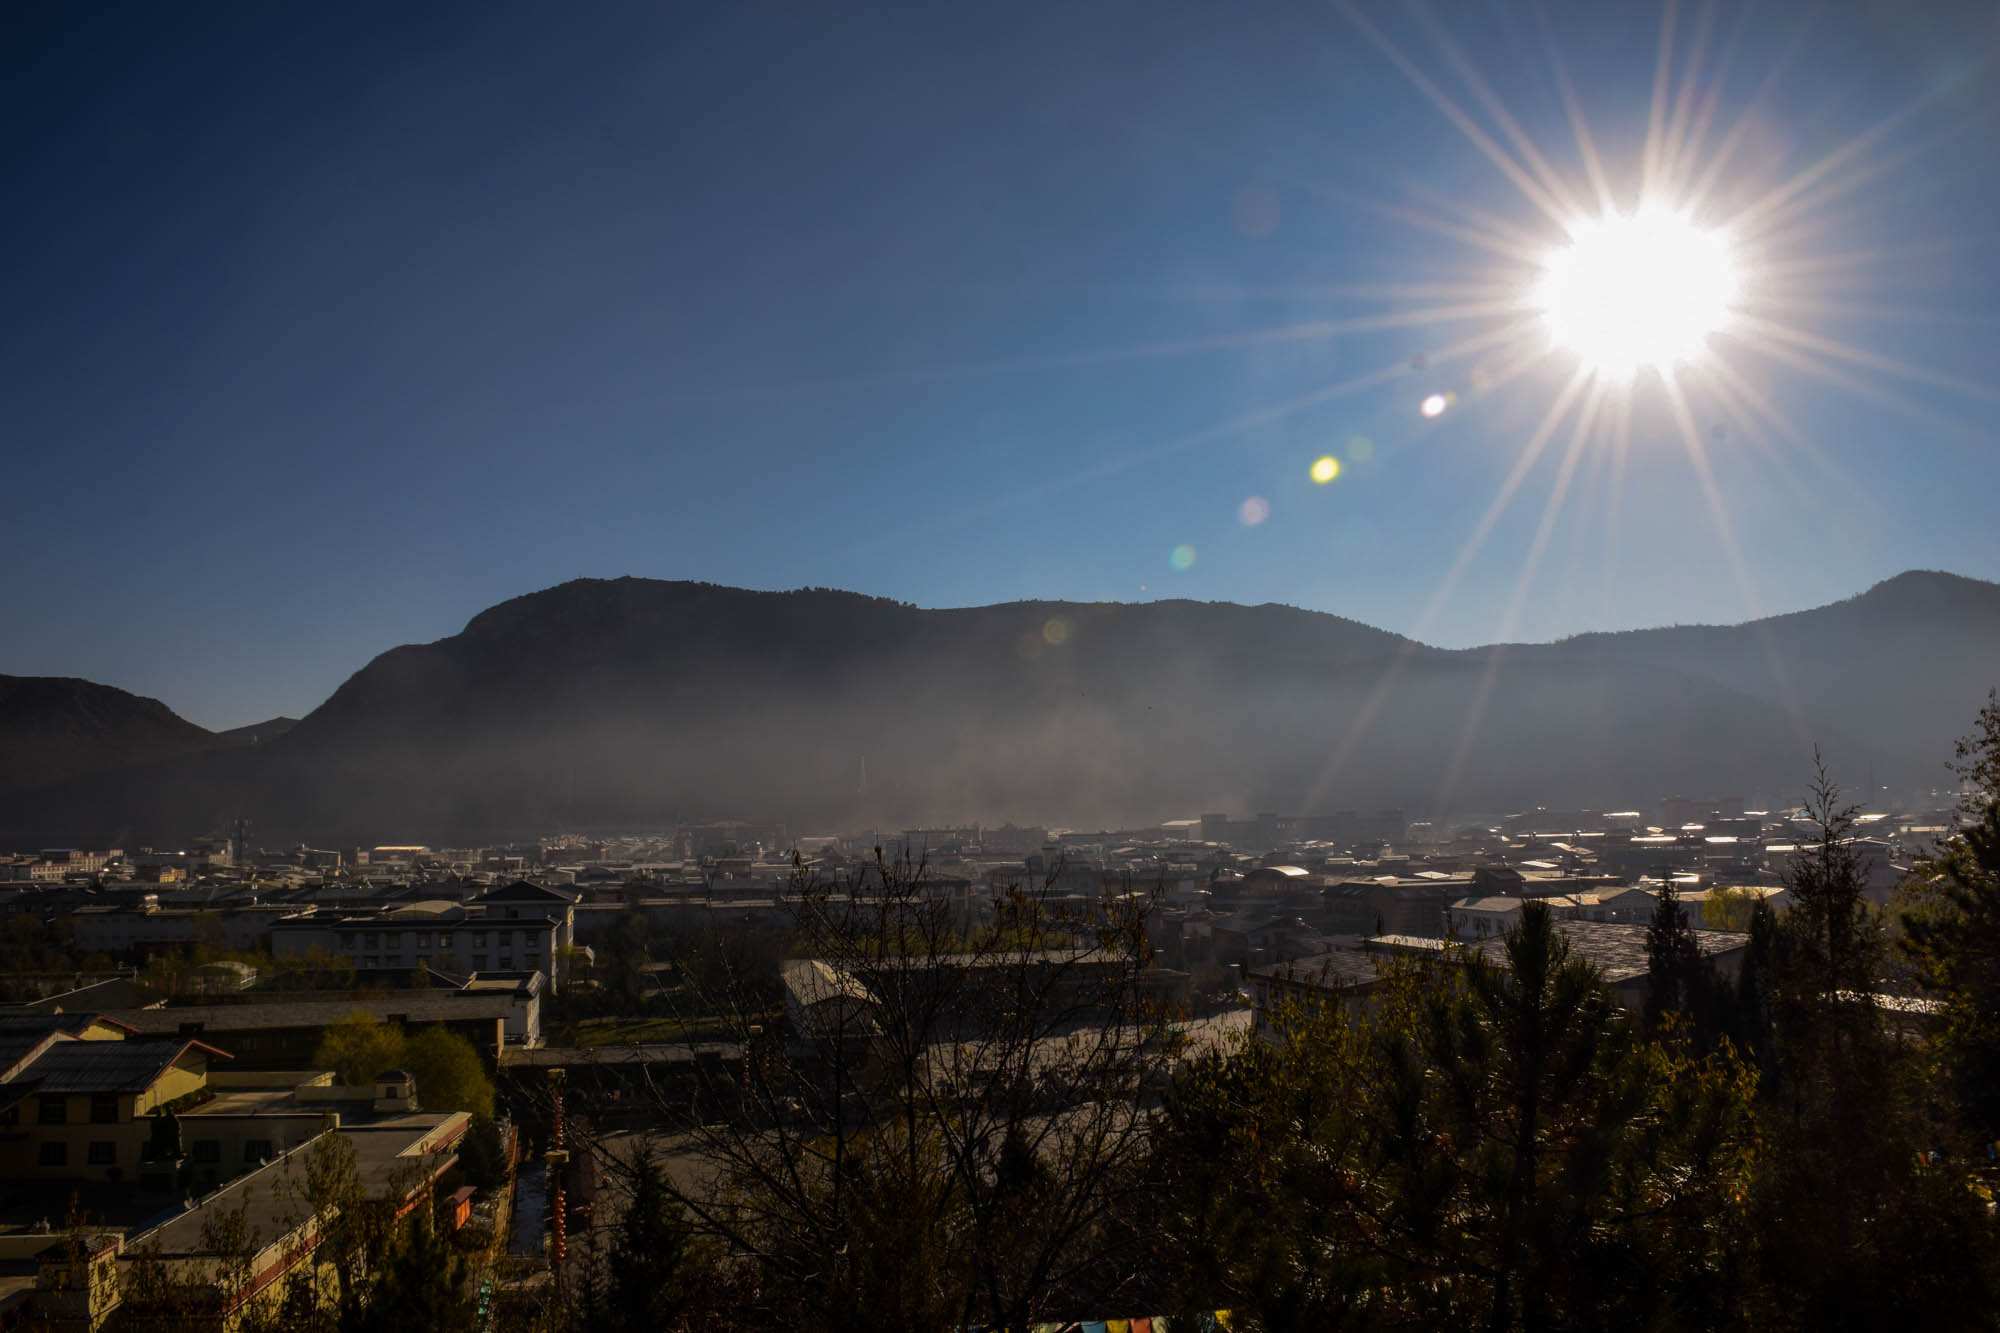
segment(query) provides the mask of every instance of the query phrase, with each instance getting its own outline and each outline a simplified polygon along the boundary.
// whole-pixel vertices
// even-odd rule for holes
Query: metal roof
[[[126,1041],[62,1041],[48,1048],[25,1067],[14,1081],[33,1084],[39,1094],[53,1094],[145,1091],[190,1048],[199,1048],[205,1055],[226,1056],[203,1043],[171,1040],[130,1040]]]

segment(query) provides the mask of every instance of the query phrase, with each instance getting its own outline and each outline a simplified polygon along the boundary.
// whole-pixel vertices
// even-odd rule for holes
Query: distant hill
[[[290,728],[295,720],[285,718],[217,733],[181,718],[162,702],[78,678],[0,676],[0,794],[41,788],[83,775],[119,772],[198,754],[271,740]]]
[[[76,678],[0,676],[0,792],[19,790],[65,778],[195,752],[213,743],[212,733],[180,717],[158,700],[137,696],[120,689]]]
[[[1303,813],[1398,805],[1415,813],[1509,809],[1535,802],[1649,806],[1670,792],[1795,800],[1817,741],[1846,782],[1940,783],[1951,746],[2000,674],[2000,585],[1911,573],[1836,605],[1734,627],[1684,627],[1449,653],[1331,615],[1271,605],[1022,603],[935,611],[829,590],[769,594],[683,581],[580,580],[493,606],[449,639],[384,652],[291,729],[246,746],[147,756],[110,772],[76,775],[0,806],[0,839],[168,836],[245,815],[265,840],[473,842],[547,830],[767,813],[816,830],[965,819],[1123,823],[1219,810]]]
[[[1878,584],[1860,595],[1827,606],[1731,626],[1688,626],[1576,637],[1553,644],[1510,649],[1515,659],[1645,663],[1715,682],[1779,711],[1797,736],[1818,741],[1852,787],[1865,781],[1870,768],[1883,783],[1942,783],[1955,740],[1968,731],[1986,692],[2000,685],[2000,585],[1939,572],[1913,570]]]
[[[216,739],[226,745],[253,745],[269,742],[285,734],[295,726],[298,719],[280,716],[262,722],[213,733]]]

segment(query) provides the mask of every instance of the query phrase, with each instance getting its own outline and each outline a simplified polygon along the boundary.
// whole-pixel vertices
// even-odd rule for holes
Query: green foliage
[[[496,1092],[477,1051],[467,1040],[436,1023],[411,1035],[359,1008],[348,1019],[328,1026],[315,1050],[314,1063],[334,1070],[342,1082],[350,1087],[364,1085],[392,1066],[405,1068],[415,1077],[419,1102],[428,1111],[466,1111],[477,1118],[491,1119]]]
[[[1744,1228],[1749,1269],[1741,1302],[1744,1318],[1754,1327],[1811,1329],[1905,1323],[1924,1328],[1988,1327],[1997,1292],[1993,1224],[1943,1133],[1930,1061],[1920,1045],[1898,1039],[1879,1010],[1876,993],[1886,954],[1880,922],[1864,899],[1865,869],[1854,847],[1854,814],[1822,767],[1811,786],[1806,809],[1815,830],[1786,871],[1795,906],[1781,917],[1753,921],[1751,959],[1737,1010],[1746,1027],[1760,1027],[1764,1140],[1748,1195]]]
[[[1647,1025],[1655,1030],[1672,1014],[1687,1016],[1705,1006],[1707,999],[1706,972],[1688,913],[1670,877],[1662,884],[1653,918],[1647,929],[1648,963]]]
[[[401,1029],[358,1007],[348,1018],[327,1027],[315,1049],[314,1065],[332,1070],[346,1086],[360,1086],[371,1081],[383,1071],[399,1064],[403,1054],[404,1040]],[[420,1096],[426,1091],[419,1085]]]
[[[1705,929],[1720,931],[1748,932],[1757,906],[1764,901],[1763,895],[1744,888],[1721,887],[1711,891],[1702,906],[1702,923]]]
[[[1964,785],[1960,829],[1938,851],[1919,865],[1915,898],[1904,918],[1904,943],[1926,991],[1946,1007],[1939,1051],[1951,1078],[1962,1129],[1970,1142],[1985,1143],[2000,1137],[2000,694],[1990,696],[1978,719],[1976,732],[1959,743],[1957,768]]]
[[[475,1117],[459,1148],[459,1167],[468,1183],[479,1189],[495,1188],[504,1183],[507,1177],[504,1140],[498,1126],[491,1117]]]
[[[1673,1034],[1647,1042],[1589,966],[1570,957],[1543,904],[1528,904],[1501,966],[1475,956],[1401,971],[1369,1013],[1324,1009],[1290,1016],[1276,1045],[1197,1065],[1177,1085],[1161,1147],[1188,1304],[1233,1303],[1264,1327],[1370,1327],[1474,1321],[1494,1329],[1701,1321],[1713,1302],[1710,1279],[1726,1264],[1725,1220],[1744,1179],[1754,1127],[1751,1075],[1727,1052],[1701,1058]]]
[[[495,1090],[478,1053],[467,1039],[435,1024],[418,1031],[404,1042],[398,1063],[415,1077],[420,1104],[428,1111],[465,1111],[480,1119],[492,1119]]]
[[[473,1333],[480,1326],[469,1290],[466,1262],[443,1242],[427,1213],[421,1209],[399,1224],[395,1239],[363,1299],[343,1309],[337,1333]]]
[[[591,1249],[578,1257],[575,1298],[566,1323],[578,1333],[678,1333],[735,1327],[748,1295],[738,1268],[724,1260],[718,1248],[698,1235],[674,1196],[652,1144],[642,1139],[625,1156],[606,1165],[626,1196],[624,1211],[613,1228],[594,1237]]]

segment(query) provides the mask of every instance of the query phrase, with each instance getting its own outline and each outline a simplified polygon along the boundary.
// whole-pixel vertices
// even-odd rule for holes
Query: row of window
[[[43,1166],[68,1166],[68,1143],[60,1141],[44,1141],[39,1146],[39,1163]],[[100,1140],[90,1142],[87,1146],[87,1162],[92,1165],[111,1165],[117,1162],[117,1146],[114,1141]]]
[[[119,1096],[114,1093],[90,1094],[88,1123],[118,1123],[120,1119]],[[48,1093],[39,1097],[38,1124],[69,1124],[69,1104],[72,1098]]]
[[[384,955],[367,954],[360,957],[359,964],[363,969],[372,969],[384,966]],[[490,954],[473,954],[470,959],[472,971],[484,971],[488,969]],[[531,970],[539,970],[542,956],[538,953],[525,954],[525,966]],[[405,960],[399,955],[388,955],[386,965],[393,968],[405,967]],[[501,955],[500,960],[501,970],[511,970],[515,967],[513,955]],[[434,960],[430,954],[417,956],[414,966],[423,967],[431,966]],[[435,960],[443,967],[455,967],[454,955],[445,955]]]
[[[431,932],[350,932],[341,932],[339,937],[340,947],[343,951],[351,951],[356,947],[357,933],[363,949],[383,948],[382,935],[388,934],[388,947],[398,947],[413,934],[415,948],[426,949],[433,947]],[[514,942],[515,930],[492,931],[496,945],[509,948]],[[437,932],[435,945],[442,950],[453,949],[454,935],[450,932]],[[483,948],[487,946],[488,931],[470,931],[473,948]],[[531,942],[538,936],[550,932],[524,931],[518,932],[524,943]]]
[[[118,1159],[117,1143],[110,1140],[90,1141],[87,1146],[87,1163],[91,1165],[114,1165]],[[43,1166],[68,1166],[68,1143],[61,1141],[44,1141],[39,1146],[39,1163]],[[221,1141],[216,1139],[198,1139],[191,1144],[191,1155],[197,1163],[218,1163],[222,1160]],[[274,1154],[272,1140],[252,1139],[244,1142],[243,1160],[247,1165],[269,1160]]]

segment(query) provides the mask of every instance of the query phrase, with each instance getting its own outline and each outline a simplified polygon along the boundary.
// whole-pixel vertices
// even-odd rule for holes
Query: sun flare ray
[[[1461,134],[1516,186],[1522,194],[1553,222],[1560,225],[1566,214],[1561,201],[1553,197],[1452,99],[1378,28],[1363,17],[1349,0],[1336,0],[1336,8],[1387,59],[1459,130]]]

